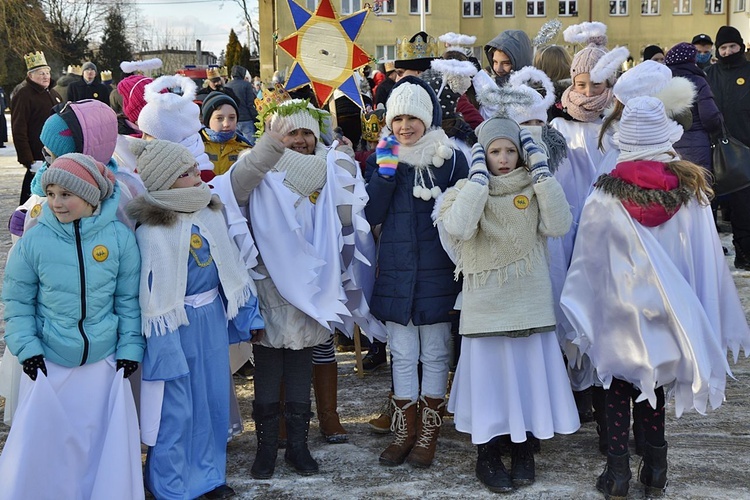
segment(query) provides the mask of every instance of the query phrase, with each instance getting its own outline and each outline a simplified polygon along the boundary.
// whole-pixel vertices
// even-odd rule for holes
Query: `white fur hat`
[[[421,120],[427,129],[433,125],[433,101],[429,93],[420,85],[409,83],[403,83],[394,87],[386,103],[386,124],[390,128],[394,118],[401,115],[411,115]]]
[[[508,116],[520,124],[532,120],[539,120],[546,124],[548,118],[547,111],[555,102],[555,98],[554,85],[548,76],[542,71],[531,66],[527,66],[516,72],[512,73],[508,82],[508,86],[519,88],[525,87],[530,91],[529,94],[533,99],[533,104],[526,106],[513,106],[508,109]],[[544,97],[536,89],[529,84],[532,82],[537,82],[542,85],[545,93]]]
[[[199,116],[200,112],[198,105],[193,102],[195,97],[196,85],[191,78],[178,75],[161,76],[145,87],[144,94],[147,103],[143,108],[138,118],[138,127],[147,134],[158,139],[179,143],[200,131],[202,127]],[[165,93],[160,93],[164,88],[172,91]],[[174,92],[178,89],[181,94]]]
[[[696,90],[694,84],[683,77],[673,77],[669,67],[651,60],[642,62],[619,77],[613,88],[614,96],[625,105],[632,99],[639,96],[652,96],[661,100],[664,105],[668,117],[673,118],[689,110],[695,98]]]
[[[673,150],[673,145],[682,135],[683,131],[682,127],[667,117],[663,103],[659,99],[649,96],[639,96],[629,100],[623,111],[618,130],[614,135],[614,139],[623,153],[634,153],[645,158]]]

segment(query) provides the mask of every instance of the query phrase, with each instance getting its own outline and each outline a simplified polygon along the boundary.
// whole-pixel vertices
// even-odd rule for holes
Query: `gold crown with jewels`
[[[414,36],[412,41],[408,39],[397,39],[396,50],[396,60],[410,60],[428,58],[436,58],[441,56],[439,45],[437,39],[424,33],[424,38],[420,33]]]
[[[101,80],[104,82],[108,81],[112,81],[112,72],[108,70],[102,70],[100,74]]]
[[[35,52],[24,55],[25,62],[27,67],[27,71],[31,71],[41,67],[48,66],[44,53],[40,51]]]
[[[375,142],[379,141],[382,128],[385,126],[385,109],[380,108],[362,114],[361,119],[361,125],[362,139],[369,142]]]
[[[262,94],[262,99],[256,98],[254,102],[258,115],[259,120],[266,115],[269,109],[274,108],[280,103],[293,99],[282,84],[275,84],[274,89],[263,89]]]
[[[81,76],[82,74],[82,66],[80,65],[68,65],[66,73],[69,74]]]
[[[206,72],[206,78],[210,80],[211,79],[222,77],[221,76],[219,67],[215,66],[216,67],[209,67]]]

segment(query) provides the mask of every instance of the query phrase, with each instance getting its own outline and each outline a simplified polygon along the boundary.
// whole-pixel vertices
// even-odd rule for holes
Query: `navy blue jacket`
[[[437,229],[433,224],[431,216],[435,200],[424,201],[413,196],[414,177],[415,169],[411,165],[399,162],[396,176],[388,178],[379,175],[374,153],[368,158],[365,177],[369,199],[365,212],[371,226],[381,225],[378,247],[376,279],[370,305],[371,312],[381,321],[390,321],[405,325],[411,320],[414,325],[427,325],[450,321],[456,298],[461,289],[461,282],[454,279],[455,266],[442,247]],[[435,177],[435,184],[444,191],[469,173],[467,162],[462,152],[454,151],[453,157],[445,161],[442,167],[431,169]]]
[[[673,75],[684,77],[693,83],[696,88],[696,95],[694,103],[691,109],[692,113],[692,125],[690,129],[685,131],[680,140],[673,145],[677,153],[684,159],[710,169],[712,168],[711,136],[718,135],[721,131],[722,115],[718,108],[704,72],[693,63],[686,62],[679,64],[669,65]]]

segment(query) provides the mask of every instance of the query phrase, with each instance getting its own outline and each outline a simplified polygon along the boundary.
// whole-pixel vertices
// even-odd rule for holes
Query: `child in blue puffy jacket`
[[[138,301],[140,257],[134,234],[116,218],[119,195],[112,172],[90,156],[74,153],[58,157],[42,176],[42,185],[48,200],[37,225],[30,229],[9,254],[1,296],[5,302],[6,344],[23,366],[19,403],[12,428],[0,458],[0,480],[3,498],[144,498],[137,414],[128,379],[143,358],[145,342],[140,333],[140,310]]]

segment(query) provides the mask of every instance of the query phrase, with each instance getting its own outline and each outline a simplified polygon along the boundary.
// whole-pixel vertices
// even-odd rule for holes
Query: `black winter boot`
[[[278,449],[279,423],[280,414],[279,409],[279,403],[259,404],[253,402],[253,411],[252,416],[255,422],[256,427],[257,445],[256,456],[250,471],[252,477],[256,479],[269,479],[273,476]]]
[[[600,453],[607,456],[608,450],[608,438],[607,427],[606,406],[605,399],[606,393],[603,387],[597,386],[592,386],[592,397],[593,415],[597,425],[596,429],[598,434],[598,446]]]
[[[296,472],[302,475],[311,475],[319,472],[319,468],[318,464],[311,455],[308,448],[308,438],[310,418],[312,417],[311,407],[311,403],[285,402],[285,415],[287,431],[287,444],[285,454],[285,461],[294,468]]]
[[[629,482],[632,476],[629,463],[629,453],[621,455],[607,454],[607,463],[603,472],[598,478],[596,485],[597,489],[602,492],[607,500],[626,500],[629,488]]]
[[[580,421],[583,424],[594,420],[592,409],[592,388],[588,388],[581,391],[573,391],[574,398],[578,412]]]
[[[646,442],[644,445],[644,452],[639,475],[640,482],[645,485],[645,489],[646,497],[657,497],[662,496],[666,488],[668,482],[667,477],[667,443],[660,447],[655,447]]]
[[[478,445],[477,449],[478,454],[475,471],[479,481],[491,491],[497,493],[509,492],[513,490],[513,485],[512,478],[502,462],[499,444],[500,437],[496,437],[487,443]]]
[[[532,441],[527,440],[522,443],[511,443],[511,473],[513,485],[517,487],[532,484],[535,479],[535,465]]]

